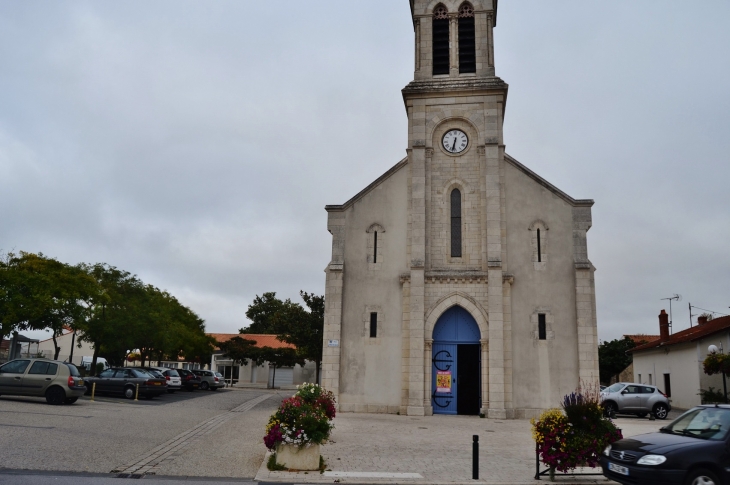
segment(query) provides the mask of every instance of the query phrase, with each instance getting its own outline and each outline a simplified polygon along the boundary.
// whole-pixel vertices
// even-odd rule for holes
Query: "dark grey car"
[[[658,419],[666,419],[671,408],[668,397],[655,386],[645,384],[629,383],[616,383],[601,391],[601,399],[603,406],[607,413],[634,414],[640,417],[644,417],[651,413]]]

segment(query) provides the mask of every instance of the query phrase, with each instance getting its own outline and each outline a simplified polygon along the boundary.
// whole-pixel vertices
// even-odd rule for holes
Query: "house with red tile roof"
[[[240,365],[224,355],[217,345],[210,363],[211,369],[224,375],[226,381],[238,386],[255,387],[292,387],[307,382],[314,382],[316,369],[313,362],[307,361],[304,366],[284,367],[274,369],[268,362],[258,367],[250,361],[245,365]],[[235,334],[207,333],[219,343],[226,342],[235,337],[239,337],[255,341],[257,347],[285,348],[297,348],[293,345],[279,340],[276,335],[264,334]]]
[[[670,334],[669,316],[664,309],[659,315],[659,326],[660,334],[657,338],[638,346],[631,350],[633,354],[634,382],[656,385],[669,396],[674,407],[685,409],[700,404],[701,400],[699,395],[700,389],[708,390],[710,386],[717,390],[723,390],[722,375],[707,376],[703,370],[703,362],[708,354],[708,346],[713,345],[722,348],[724,352],[730,351],[730,315],[709,320],[705,317],[699,317],[697,324],[687,329]]]

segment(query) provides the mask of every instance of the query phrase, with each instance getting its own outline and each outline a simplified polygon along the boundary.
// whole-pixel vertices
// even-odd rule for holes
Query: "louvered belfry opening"
[[[458,28],[459,62],[459,73],[476,73],[475,45],[475,26],[474,9],[470,4],[466,3],[459,8]]]
[[[451,257],[462,257],[462,223],[461,208],[461,195],[460,190],[454,189],[451,193]]]
[[[433,24],[433,75],[449,74],[449,26],[448,11],[443,5],[439,5],[434,9]]]

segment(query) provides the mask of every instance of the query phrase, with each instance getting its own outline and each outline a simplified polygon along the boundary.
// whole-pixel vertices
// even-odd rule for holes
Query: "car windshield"
[[[660,430],[666,433],[679,434],[709,440],[724,440],[730,430],[730,409],[726,408],[712,407],[708,408],[704,407],[700,407],[689,410],[674,421]]]
[[[610,393],[614,392],[618,392],[620,390],[624,387],[624,384],[618,383],[616,383],[605,389],[605,392],[610,392]]]

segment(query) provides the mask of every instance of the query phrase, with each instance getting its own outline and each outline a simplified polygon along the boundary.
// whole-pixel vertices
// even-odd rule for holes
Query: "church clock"
[[[463,131],[456,129],[448,131],[443,137],[442,142],[443,147],[448,153],[457,154],[463,152],[466,148],[468,144],[468,137]]]

